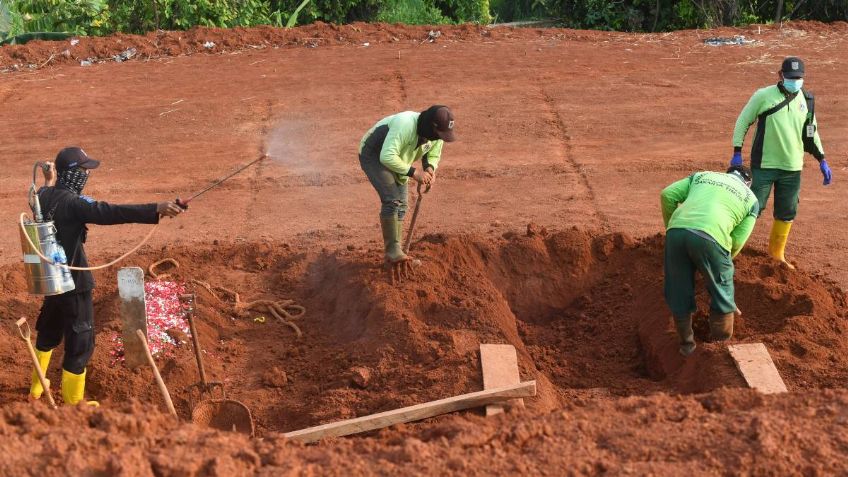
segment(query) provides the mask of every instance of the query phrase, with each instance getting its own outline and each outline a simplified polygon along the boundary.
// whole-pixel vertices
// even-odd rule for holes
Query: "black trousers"
[[[92,291],[78,293],[67,293],[59,295],[45,297],[36,325],[37,334],[36,347],[39,351],[49,351],[60,345],[64,337],[65,343],[65,349],[63,361],[63,369],[74,374],[82,374],[92,355],[94,348],[93,307]]]

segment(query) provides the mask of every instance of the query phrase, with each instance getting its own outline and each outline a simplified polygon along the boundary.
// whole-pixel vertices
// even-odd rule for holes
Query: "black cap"
[[[440,107],[434,113],[435,132],[438,137],[446,142],[453,142],[456,138],[453,129],[455,120],[452,113],[448,107]]]
[[[453,131],[454,123],[454,116],[448,107],[441,105],[433,105],[426,110],[421,112],[418,120],[417,129],[419,136],[432,140],[440,139],[450,143],[456,139]]]
[[[805,68],[804,63],[799,57],[788,57],[783,60],[781,70],[784,78],[795,79],[803,78],[805,74]]]
[[[57,171],[69,170],[78,167],[86,169],[95,169],[100,165],[100,161],[92,159],[86,154],[84,150],[78,147],[68,147],[59,151],[57,155],[54,163]]]

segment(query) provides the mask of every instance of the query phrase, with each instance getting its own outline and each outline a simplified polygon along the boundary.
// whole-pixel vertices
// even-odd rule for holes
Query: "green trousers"
[[[793,221],[797,213],[801,180],[801,171],[787,171],[779,169],[770,169],[752,168],[753,178],[751,189],[759,201],[760,215],[765,210],[772,187],[774,188],[774,207],[773,218],[788,222]]]
[[[703,277],[711,299],[710,308],[711,312],[725,314],[736,310],[734,298],[734,266],[729,252],[713,241],[686,229],[669,229],[666,234],[664,254],[664,265],[665,277],[664,288],[665,300],[674,316],[685,316],[696,311],[695,290],[695,270],[699,271]]]

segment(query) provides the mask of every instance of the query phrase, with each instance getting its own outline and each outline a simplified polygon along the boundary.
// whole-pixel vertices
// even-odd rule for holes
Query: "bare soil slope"
[[[369,474],[618,473],[656,474],[845,474],[846,368],[848,356],[845,321],[848,217],[839,212],[848,195],[840,183],[845,170],[848,104],[842,98],[848,48],[848,24],[793,23],[785,26],[637,35],[569,30],[444,27],[432,43],[427,27],[321,24],[295,29],[195,30],[0,47],[0,167],[0,220],[9,225],[0,238],[0,438],[0,474],[62,475],[67,472],[115,475]],[[61,409],[58,413],[26,400],[29,372],[24,344],[11,328],[16,318],[36,316],[40,301],[26,293],[15,223],[25,204],[32,165],[75,143],[103,162],[85,190],[96,198],[116,202],[148,202],[188,195],[267,150],[271,159],[195,201],[187,214],[162,224],[151,242],[124,264],[145,267],[166,256],[180,261],[172,276],[197,293],[199,330],[209,373],[255,413],[259,440],[173,422],[165,413],[148,369],[133,371],[112,364],[110,336],[121,328],[114,270],[99,272],[95,300],[98,346],[89,370],[89,394],[104,403],[100,410]],[[802,203],[787,252],[799,270],[777,268],[762,252],[771,221],[767,211],[736,265],[739,307],[736,342],[765,342],[791,393],[765,398],[747,390],[724,347],[707,343],[703,294],[695,324],[700,347],[688,361],[680,358],[662,296],[662,242],[658,195],[663,186],[696,170],[725,168],[735,116],[756,88],[772,83],[781,58],[791,53],[806,58],[825,148],[836,182],[824,189],[812,158],[803,173]],[[446,147],[436,186],[423,203],[414,280],[390,287],[381,262],[376,196],[359,169],[355,152],[361,134],[385,114],[444,103],[455,109],[459,141]],[[488,420],[470,412],[307,447],[284,442],[282,432],[481,389],[478,344],[507,342],[517,347],[522,378],[538,380],[539,392],[524,411]],[[293,299],[309,311],[296,321],[304,336],[275,321],[255,322],[256,314],[235,310],[232,297],[191,285],[193,278],[238,292],[242,300]],[[198,381],[190,339],[158,361],[183,422],[191,413],[187,387]],[[146,226],[92,227],[87,248],[96,263],[115,257],[146,233]],[[757,41],[745,46],[706,47],[704,38],[740,34]],[[368,382],[356,384],[355,368],[367,370]],[[56,359],[47,376],[60,381]],[[113,59],[133,48],[127,62]]]

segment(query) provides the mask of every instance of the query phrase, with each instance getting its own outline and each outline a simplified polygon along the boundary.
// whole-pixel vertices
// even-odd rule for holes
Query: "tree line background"
[[[181,30],[195,26],[224,27],[271,25],[282,27],[314,22],[348,23],[358,21],[414,24],[497,23],[544,19],[572,28],[643,32],[776,22],[789,20],[848,21],[848,0],[381,0],[50,0],[0,0],[0,39],[29,32],[66,32],[78,35],[104,35],[117,32],[140,33],[156,30]]]

